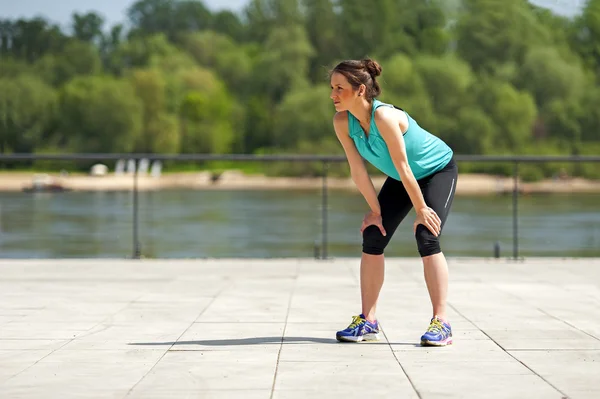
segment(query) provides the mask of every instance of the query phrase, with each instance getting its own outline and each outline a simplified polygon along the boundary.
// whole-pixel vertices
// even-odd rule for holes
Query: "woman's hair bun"
[[[382,69],[380,65],[375,61],[369,58],[367,58],[362,60],[365,68],[373,78],[374,78],[381,75]]]

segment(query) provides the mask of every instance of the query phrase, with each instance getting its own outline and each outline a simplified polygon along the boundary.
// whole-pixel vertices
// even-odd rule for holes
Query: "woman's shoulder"
[[[334,113],[333,121],[334,129],[337,134],[342,134],[349,135],[349,115],[348,111],[342,111]]]
[[[402,109],[394,106],[390,104],[382,104],[386,106],[379,106],[375,109],[374,113],[374,117],[375,121],[397,120],[398,121],[406,120],[407,117],[406,112]]]
[[[373,111],[374,117],[379,118],[387,118],[394,117],[398,108],[394,105],[390,103],[383,102],[377,99],[373,99]]]
[[[347,124],[348,118],[348,111],[341,111],[335,113],[333,119],[334,123],[339,123],[346,122]]]
[[[407,113],[402,109],[390,104],[381,103],[375,110],[373,118],[374,118],[376,124],[386,124],[390,123],[397,124],[400,126],[402,132],[404,132],[408,129],[409,121]]]

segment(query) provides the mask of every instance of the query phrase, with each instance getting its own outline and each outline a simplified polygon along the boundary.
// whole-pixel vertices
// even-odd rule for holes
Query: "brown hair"
[[[340,62],[337,66],[330,71],[329,76],[336,72],[345,76],[354,90],[358,90],[361,84],[366,85],[366,90],[365,94],[367,101],[371,102],[376,97],[381,94],[381,89],[376,79],[377,76],[381,75],[382,69],[380,65],[372,59],[367,58],[360,60],[348,60]]]

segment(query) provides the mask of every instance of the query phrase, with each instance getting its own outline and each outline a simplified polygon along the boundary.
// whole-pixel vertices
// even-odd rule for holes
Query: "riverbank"
[[[212,190],[221,189],[249,190],[261,190],[280,189],[284,190],[303,189],[320,189],[323,184],[322,178],[269,177],[262,175],[246,175],[237,171],[226,171],[217,176],[209,172],[164,173],[159,177],[139,176],[137,184],[139,191],[177,189]],[[133,189],[133,175],[119,175],[93,176],[81,174],[60,175],[56,174],[43,175],[45,182],[52,182],[57,187],[72,191],[127,191]],[[500,194],[512,192],[514,183],[512,178],[483,174],[460,174],[457,185],[457,195],[481,195]],[[582,193],[587,192],[600,193],[600,180],[575,179],[551,179],[535,182],[518,182],[519,191],[523,193],[567,193],[571,192]],[[34,180],[40,180],[40,175],[32,172],[0,172],[0,192],[9,192],[22,191],[32,186]],[[350,178],[338,178],[328,177],[327,184],[330,189],[357,190]],[[380,188],[386,178],[377,176],[372,179],[376,189]]]

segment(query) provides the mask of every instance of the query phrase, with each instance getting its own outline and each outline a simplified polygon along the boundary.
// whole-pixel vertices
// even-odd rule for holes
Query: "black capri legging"
[[[413,206],[409,196],[401,181],[388,177],[381,189],[378,197],[381,209],[383,226],[386,232],[384,237],[376,226],[368,226],[363,232],[363,253],[377,255],[382,254],[398,226],[407,215]],[[436,212],[440,219],[442,229],[446,221],[453,201],[456,189],[458,168],[453,158],[442,170],[418,181],[426,204]],[[439,238],[430,232],[423,224],[417,226],[415,235],[418,250],[421,257],[433,255],[441,252]]]

